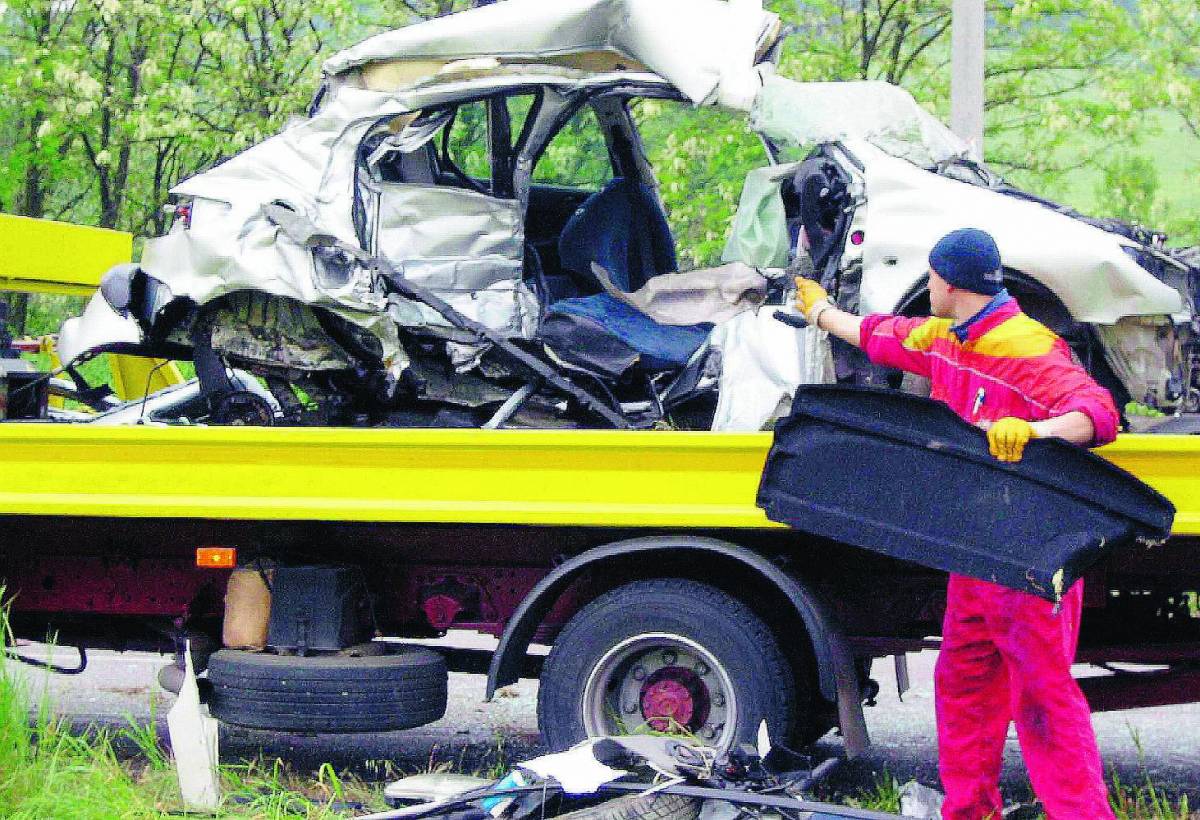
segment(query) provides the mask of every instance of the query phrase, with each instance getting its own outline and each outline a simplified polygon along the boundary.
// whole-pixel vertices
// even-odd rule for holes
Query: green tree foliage
[[[400,3],[258,0],[10,0],[0,4],[0,208],[10,212],[116,227],[147,236],[164,230],[163,203],[172,184],[277,131],[292,116],[301,114],[319,79],[319,64],[330,52],[374,31],[460,10],[471,0],[404,0]],[[1100,203],[1126,213],[1169,214],[1169,207],[1117,202],[1104,185],[1134,197],[1138,138],[1149,106],[1168,109],[1200,137],[1200,13],[1194,0],[1143,0],[1135,4],[1098,0],[988,0],[987,159],[1017,182],[1039,192],[1061,195],[1063,173],[1090,166],[1110,181],[1081,187],[1089,207],[1095,189]],[[796,31],[785,49],[780,72],[802,80],[882,79],[901,84],[944,117],[948,107],[950,0],[767,0]],[[746,170],[766,160],[741,116],[659,101],[642,101],[633,108],[686,264],[716,261]],[[596,187],[606,179],[606,150],[597,128],[580,118],[549,147],[534,174],[543,183]],[[486,146],[478,137],[487,114],[483,105],[461,114],[452,131],[452,147],[467,173],[486,172]]]
[[[985,152],[989,163],[1042,191],[1064,172],[1094,163],[1104,155],[1095,148],[1129,143],[1139,126],[1130,74],[1138,29],[1126,5],[1106,0],[989,0],[985,76],[986,108]],[[871,79],[899,83],[944,117],[948,113],[951,0],[799,0],[795,14],[799,32],[785,53],[783,74],[821,80]],[[1098,135],[1100,144],[1081,152],[1077,137],[1081,133]]]
[[[447,0],[383,10],[342,0],[309,0],[303,3],[256,0],[10,0],[0,6],[0,160],[0,208],[12,213],[57,218],[153,235],[165,227],[161,206],[172,184],[278,131],[290,116],[302,114],[318,83],[320,62],[331,52],[379,28],[403,24],[465,6],[464,0]]]
[[[767,163],[765,149],[748,127],[744,117],[714,108],[698,109],[682,103],[656,100],[640,100],[631,108],[648,158],[657,177],[670,224],[678,246],[679,263],[685,268],[717,264],[740,196],[743,179],[748,171]]]
[[[1193,136],[1200,138],[1200,6],[1193,0],[1142,0],[1138,7],[1139,32],[1143,46],[1142,55],[1149,72],[1148,82],[1144,86],[1152,95],[1151,100],[1179,117]]]
[[[1096,200],[1105,214],[1143,225],[1159,225],[1164,221],[1159,194],[1159,181],[1157,169],[1152,161],[1140,155],[1119,155],[1105,166],[1096,190]]]

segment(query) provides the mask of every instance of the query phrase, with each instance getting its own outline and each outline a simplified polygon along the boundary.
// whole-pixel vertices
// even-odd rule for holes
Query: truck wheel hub
[[[582,701],[584,730],[592,737],[635,732],[642,728],[695,735],[701,742],[725,749],[732,743],[737,720],[737,697],[728,674],[714,655],[706,648],[684,636],[667,633],[644,633],[630,637],[608,650],[593,668],[586,681]]]
[[[681,727],[691,731],[705,724],[709,710],[709,698],[707,687],[693,670],[672,665],[658,670],[648,678],[642,688],[640,701],[642,714],[648,724],[656,731],[666,731]]]

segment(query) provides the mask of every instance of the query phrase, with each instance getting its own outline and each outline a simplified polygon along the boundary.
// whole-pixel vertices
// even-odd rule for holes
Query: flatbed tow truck
[[[772,435],[764,433],[158,426],[103,427],[84,423],[0,423],[0,573],[15,636],[42,640],[52,629],[61,645],[176,650],[188,639],[201,665],[221,643],[224,596],[235,566],[274,576],[271,641],[278,654],[220,649],[209,662],[214,714],[230,722],[263,728],[334,731],[404,728],[441,717],[447,669],[488,673],[487,696],[521,676],[541,676],[538,720],[551,747],[618,730],[681,727],[718,746],[751,738],[760,720],[802,742],[839,726],[852,754],[867,743],[861,705],[874,695],[870,661],[893,656],[901,673],[904,653],[936,647],[945,587],[942,574],[808,536],[768,521],[754,499]],[[1192,435],[1124,435],[1099,453],[1167,496],[1178,507],[1172,537],[1163,545],[1125,550],[1090,572],[1079,660],[1104,666],[1110,673],[1082,681],[1095,710],[1200,701],[1200,439]],[[84,292],[120,251],[94,233],[93,260],[59,266],[35,251],[27,226],[4,218],[0,286],[35,291]],[[432,652],[400,647],[381,655],[370,634],[424,639],[452,629],[478,630],[501,639],[495,653]],[[320,583],[285,588],[281,569],[310,568]],[[528,651],[532,642],[553,644],[546,660]],[[320,636],[330,628],[344,638],[325,649]],[[351,628],[358,615],[370,624],[366,633]]]

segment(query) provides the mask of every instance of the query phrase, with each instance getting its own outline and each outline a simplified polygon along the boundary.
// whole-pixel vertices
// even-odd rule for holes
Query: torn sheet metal
[[[603,267],[592,262],[592,272],[608,294],[642,312],[662,325],[684,326],[725,322],[746,311],[756,309],[765,302],[768,279],[751,266],[738,262],[734,262],[722,266],[654,276],[642,287],[630,294],[616,287]]]
[[[520,204],[516,199],[503,199],[468,190],[430,185],[381,183],[375,243],[377,253],[391,260],[402,260],[404,278],[427,288],[463,313],[493,329],[525,337],[531,337],[536,327],[538,308],[536,298],[523,282],[523,216]],[[413,301],[404,308],[394,308],[392,315],[401,325],[450,327],[447,319],[426,305]]]
[[[429,86],[473,71],[492,76],[504,66],[549,66],[586,75],[632,76],[644,80],[647,71],[672,84],[696,104],[711,103],[730,96],[743,96],[745,79],[781,36],[779,16],[763,10],[761,0],[509,0],[377,35],[333,56],[324,65],[325,74],[335,78],[357,69],[374,68],[374,84],[381,85],[381,75],[387,70],[392,92]]]
[[[713,431],[759,431],[787,413],[792,395],[799,385],[833,382],[833,366],[826,332],[812,327],[799,331],[775,319],[774,314],[782,308],[764,307],[756,313],[744,313],[715,328],[710,343],[721,351],[718,403],[712,425]]]
[[[899,87],[882,81],[824,82],[803,83],[776,76],[767,77],[751,111],[751,124],[754,129],[777,141],[801,147],[852,139],[870,142],[889,154],[929,168],[943,160],[968,156],[968,145],[916,102],[910,93]]]

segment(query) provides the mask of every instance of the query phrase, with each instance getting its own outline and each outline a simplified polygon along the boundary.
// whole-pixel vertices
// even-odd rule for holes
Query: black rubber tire
[[[554,820],[696,820],[700,811],[700,801],[693,798],[670,794],[660,794],[644,795],[634,794],[614,798],[595,805],[555,816]]]
[[[407,647],[391,654],[362,657],[337,655],[298,657],[222,649],[211,656],[208,667],[208,679],[212,686],[209,704],[212,715],[223,722],[251,728],[303,732],[369,732],[414,728],[440,719],[446,712],[448,676],[445,660],[438,652],[418,647]]]
[[[587,681],[608,651],[627,639],[650,633],[667,633],[685,638],[704,648],[725,669],[739,704],[731,743],[754,742],[762,719],[766,720],[771,738],[790,738],[796,704],[796,686],[792,671],[769,627],[743,603],[715,587],[686,579],[667,578],[637,581],[606,592],[576,614],[555,641],[545,663],[539,684],[538,719],[543,738],[552,750],[564,749],[586,738],[583,697]]]

